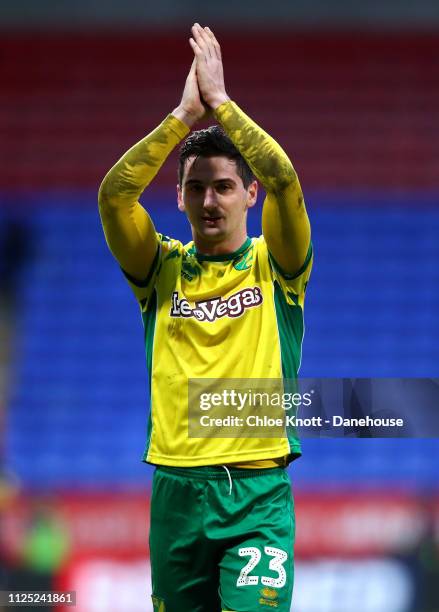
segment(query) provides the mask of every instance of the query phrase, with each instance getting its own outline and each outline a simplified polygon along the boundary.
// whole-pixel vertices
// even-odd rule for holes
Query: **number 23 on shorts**
[[[262,585],[275,588],[281,588],[285,586],[287,578],[286,572],[283,566],[289,555],[286,552],[276,547],[264,546],[264,554],[271,558],[269,562],[269,570],[278,575],[274,577],[253,575],[250,573],[256,568],[260,561],[262,554],[259,548],[255,547],[245,547],[237,549],[240,557],[250,557],[248,563],[242,568],[236,583],[236,586],[240,587],[259,584],[259,579]]]

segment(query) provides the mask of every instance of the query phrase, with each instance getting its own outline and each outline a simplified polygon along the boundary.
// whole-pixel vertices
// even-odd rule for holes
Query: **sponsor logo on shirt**
[[[261,589],[260,594],[263,596],[259,600],[259,604],[271,607],[279,607],[279,602],[277,601],[278,593],[275,589],[272,589],[268,587],[264,587],[266,588]]]
[[[226,299],[218,297],[196,302],[194,307],[191,307],[188,301],[184,298],[179,299],[178,292],[173,292],[172,297],[172,305],[169,313],[171,317],[179,317],[188,318],[193,317],[200,321],[205,321],[212,322],[217,319],[225,317],[235,318],[239,317],[244,313],[246,309],[258,306],[262,303],[263,299],[261,289],[257,286],[243,289],[233,294]]]

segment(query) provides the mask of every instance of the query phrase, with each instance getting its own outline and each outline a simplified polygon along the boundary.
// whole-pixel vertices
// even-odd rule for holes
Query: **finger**
[[[217,59],[221,59],[221,52],[220,47],[212,31],[207,26],[204,28],[202,28],[205,40],[210,52],[211,56]]]
[[[193,38],[191,39],[197,46],[197,50],[199,60],[203,55],[205,60],[210,57],[210,55],[206,47],[204,39],[200,36],[199,32],[195,26],[192,26],[192,32]],[[191,44],[194,50],[195,50],[194,46]]]
[[[213,42],[216,46],[220,47],[219,43],[215,36],[213,32],[210,28],[206,26],[204,29],[210,37]]]
[[[196,60],[204,57],[204,54],[202,50],[195,40],[193,38],[189,38],[189,42],[194,52]]]
[[[195,22],[194,27],[196,31],[199,35],[201,39],[203,39],[206,44],[209,44],[210,40],[210,36],[200,24],[196,23]]]
[[[203,51],[206,44],[206,40],[204,36],[203,35],[203,30],[199,24],[195,23],[192,27],[191,29],[192,35],[194,39]]]
[[[213,45],[214,50],[216,55],[218,59],[221,59],[221,49],[219,44],[214,34],[210,28],[205,26],[205,30],[209,36]]]
[[[187,79],[188,82],[192,81],[192,80],[196,79],[196,61],[197,63],[196,57],[194,57],[188,74]]]
[[[215,55],[213,48],[212,50],[212,45],[210,37],[198,23],[195,23],[192,29],[192,32],[197,43],[206,55],[207,57],[211,57]]]

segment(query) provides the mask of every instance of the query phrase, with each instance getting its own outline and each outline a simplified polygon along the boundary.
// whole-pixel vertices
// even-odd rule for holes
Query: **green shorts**
[[[284,468],[256,469],[236,469],[217,466],[197,468],[178,468],[159,466],[154,473],[151,507],[150,547],[154,612],[219,612],[223,610],[238,612],[290,611],[293,585],[293,550],[295,529],[294,510],[289,477]]]

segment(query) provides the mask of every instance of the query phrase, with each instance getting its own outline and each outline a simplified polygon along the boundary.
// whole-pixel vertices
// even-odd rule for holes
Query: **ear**
[[[179,184],[177,184],[177,198],[178,210],[182,212],[186,211],[185,210],[185,206],[184,206],[182,190]]]
[[[247,188],[247,208],[251,208],[252,207],[256,204],[258,192],[258,183],[255,179]]]

